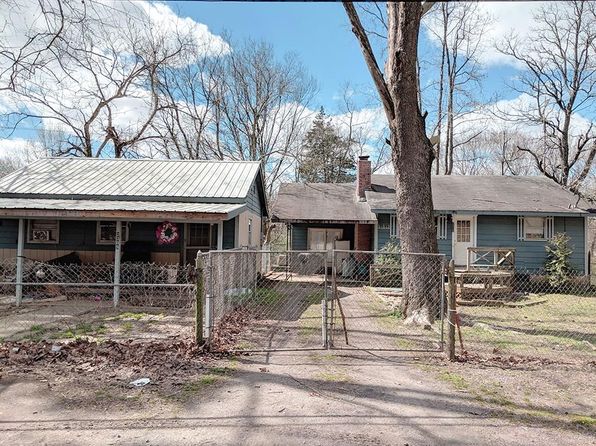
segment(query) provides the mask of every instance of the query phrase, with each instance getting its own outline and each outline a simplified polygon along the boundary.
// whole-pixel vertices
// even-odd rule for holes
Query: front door
[[[453,248],[453,257],[456,265],[467,265],[467,253],[469,247],[474,247],[475,239],[475,217],[456,217],[454,221]]]

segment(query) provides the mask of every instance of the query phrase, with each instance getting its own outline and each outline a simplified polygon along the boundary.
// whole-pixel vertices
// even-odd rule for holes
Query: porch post
[[[217,249],[219,250],[223,250],[223,221],[219,221],[217,225]]]
[[[373,245],[373,249],[374,251],[378,251],[378,222],[375,222],[374,225],[373,232],[374,230],[373,241],[374,239]]]
[[[118,220],[116,223],[115,246],[114,269],[114,281],[113,298],[113,302],[114,308],[118,306],[120,294],[120,281],[121,259],[121,244],[122,222]]]
[[[22,301],[23,287],[22,283],[23,279],[24,246],[25,230],[25,219],[19,219],[18,228],[17,252],[16,265],[16,287],[15,294],[16,306],[21,305]]]

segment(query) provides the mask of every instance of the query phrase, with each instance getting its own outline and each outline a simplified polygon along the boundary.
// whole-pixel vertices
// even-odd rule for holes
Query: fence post
[[[328,313],[327,315],[328,307],[327,309],[328,303],[328,265],[327,267],[328,254],[326,253],[321,257],[323,258],[324,272],[324,296],[322,302],[322,326],[323,348],[329,348],[328,341]]]
[[[199,252],[196,258],[196,284],[195,307],[195,341],[198,345],[203,343],[203,298],[204,290],[203,261],[201,253]]]
[[[121,252],[122,230],[122,223],[119,219],[116,223],[115,243],[114,266],[114,274],[113,303],[114,307],[118,307],[120,295],[121,290],[120,286],[121,264]]]
[[[447,311],[448,315],[447,319],[448,321],[448,327],[447,350],[450,362],[455,360],[455,339],[456,317],[456,292],[455,269],[455,264],[453,259],[449,261],[448,272],[448,288],[449,286]]]
[[[16,277],[15,281],[16,285],[15,290],[15,298],[17,306],[21,305],[22,301],[23,291],[23,273],[24,251],[25,227],[25,220],[21,218],[18,223],[18,237],[17,246],[16,269]]]

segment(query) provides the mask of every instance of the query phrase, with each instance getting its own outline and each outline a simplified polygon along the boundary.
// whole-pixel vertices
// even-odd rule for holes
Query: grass
[[[573,424],[578,426],[590,428],[595,428],[596,426],[596,418],[589,416],[575,415],[571,417],[571,419]]]
[[[260,305],[273,306],[278,304],[284,299],[284,294],[275,289],[267,288],[257,288],[255,298],[255,302]]]
[[[452,372],[444,371],[437,376],[442,380],[451,384],[455,389],[460,390],[468,390],[469,386],[468,382],[460,375],[456,373]]]
[[[106,322],[107,321],[133,320],[138,321],[144,318],[150,317],[151,315],[147,313],[141,312],[123,312],[116,316],[105,318]]]
[[[596,299],[572,295],[551,294],[543,296],[548,301],[534,306],[512,308],[504,307],[469,307],[461,306],[458,310],[467,326],[462,327],[464,339],[472,343],[483,343],[492,348],[496,348],[512,353],[522,353],[530,351],[534,353],[546,353],[553,350],[574,350],[578,352],[594,352],[596,337],[591,329],[596,308]]]
[[[345,373],[341,372],[321,372],[316,375],[318,379],[328,382],[348,382],[351,380],[350,376]]]
[[[51,334],[51,338],[56,339],[77,339],[84,336],[92,336],[101,335],[106,333],[106,326],[102,324],[96,325],[89,323],[80,323],[72,327],[65,330],[56,332]]]

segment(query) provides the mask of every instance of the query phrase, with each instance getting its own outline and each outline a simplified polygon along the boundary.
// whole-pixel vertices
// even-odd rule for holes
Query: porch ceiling
[[[179,221],[202,220],[225,220],[233,217],[240,213],[246,206],[245,204],[215,203],[192,203],[170,202],[139,201],[82,200],[17,198],[0,198],[0,212],[3,216],[12,217],[96,218],[111,219],[156,219],[160,220],[167,219]]]

